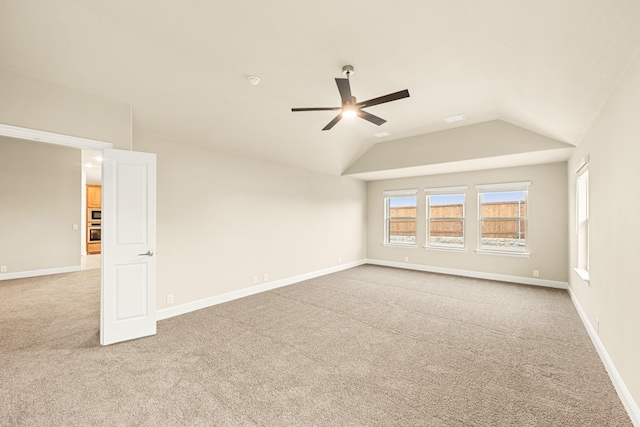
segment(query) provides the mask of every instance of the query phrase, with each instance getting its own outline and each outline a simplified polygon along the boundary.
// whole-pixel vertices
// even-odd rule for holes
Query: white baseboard
[[[17,272],[9,273],[0,273],[0,281],[5,280],[16,279],[49,275],[65,273],[76,272],[81,270],[81,266],[76,266],[63,267],[47,269],[28,271]]]
[[[543,279],[523,277],[473,271],[423,265],[419,264],[411,264],[407,263],[373,259],[367,259],[365,263],[376,265],[400,268],[421,271],[453,275],[483,279],[509,282],[554,288],[563,289],[568,289],[568,283]]]
[[[262,284],[216,296],[195,301],[173,307],[168,307],[157,311],[156,316],[157,320],[161,320],[180,315],[204,308],[227,302],[248,296],[289,285],[302,281],[311,279],[351,268],[365,264],[365,260],[360,260],[354,262],[342,264],[337,266],[324,269]]]
[[[366,259],[336,266],[325,269],[270,282],[228,293],[158,310],[156,314],[157,320],[162,320],[204,308],[285,286],[362,265],[369,264],[401,268],[469,277],[518,283],[564,289],[568,288],[567,283],[540,279],[504,275],[428,266],[371,259]]]
[[[581,306],[572,291],[568,289],[572,301],[591,339],[620,398],[634,426],[640,427],[640,409],[634,400],[612,361],[606,349]]]

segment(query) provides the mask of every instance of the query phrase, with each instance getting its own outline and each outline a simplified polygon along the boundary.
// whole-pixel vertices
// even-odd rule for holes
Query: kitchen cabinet
[[[87,254],[100,254],[101,252],[101,242],[96,242],[98,243],[87,243]]]
[[[86,187],[86,210],[87,214],[86,223],[86,248],[87,254],[100,254],[101,252],[101,185],[87,184]]]
[[[86,184],[86,198],[87,208],[101,208],[101,185]]]

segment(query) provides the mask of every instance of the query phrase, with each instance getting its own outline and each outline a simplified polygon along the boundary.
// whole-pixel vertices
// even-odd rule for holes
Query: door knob
[[[138,254],[140,256],[153,256],[154,254],[154,252],[150,250],[149,249],[146,253]]]

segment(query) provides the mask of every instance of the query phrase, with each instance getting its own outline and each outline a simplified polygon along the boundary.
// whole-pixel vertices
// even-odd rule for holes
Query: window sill
[[[501,251],[479,250],[475,250],[475,253],[482,255],[505,256],[515,257],[522,258],[530,258],[531,253],[525,252],[513,252]]]
[[[589,271],[584,269],[576,268],[572,269],[579,275],[582,280],[588,284],[590,284],[590,278]]]
[[[425,246],[424,248],[425,250],[438,251],[450,252],[467,253],[467,248],[445,247],[429,246]]]
[[[415,244],[408,244],[390,243],[383,243],[383,246],[387,247],[406,248],[417,248],[417,245]]]

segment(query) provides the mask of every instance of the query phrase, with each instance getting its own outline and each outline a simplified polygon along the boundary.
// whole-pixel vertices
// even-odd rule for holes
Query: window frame
[[[384,225],[383,246],[413,248],[417,247],[417,241],[418,237],[417,232],[417,222],[418,214],[417,209],[418,201],[417,199],[418,189],[408,189],[404,190],[391,190],[383,191],[384,207]],[[390,207],[390,197],[415,197],[416,214],[413,218],[415,225],[416,232],[415,235],[415,241],[406,243],[400,242],[392,242],[390,239],[391,224]],[[393,217],[396,218],[412,218],[410,217]]]
[[[467,186],[455,186],[451,187],[425,188],[426,213],[425,217],[426,233],[426,242],[424,248],[431,250],[438,250],[460,252],[466,252],[466,195],[468,188]],[[458,246],[443,244],[434,244],[430,243],[431,224],[431,196],[459,196],[460,194],[463,198],[462,207],[462,217],[453,217],[449,218],[447,217],[437,218],[441,219],[462,220],[462,246]]]
[[[576,215],[575,220],[576,232],[576,266],[574,270],[581,278],[585,282],[589,285],[590,277],[589,273],[590,265],[590,186],[589,158],[587,155],[577,166],[575,171],[576,175],[576,185],[575,189],[576,195],[576,203],[575,207]],[[581,182],[584,182],[584,200],[581,196]],[[584,219],[581,215],[584,207]],[[584,228],[581,226],[584,222]]]
[[[476,185],[477,195],[477,244],[476,253],[481,254],[521,257],[530,257],[529,220],[529,208],[530,200],[529,193],[530,181],[524,182],[517,182],[494,184],[484,184]],[[483,207],[482,198],[483,194],[500,193],[506,193],[508,192],[525,192],[525,199],[524,216],[510,217],[504,217],[506,219],[514,219],[518,221],[524,221],[524,228],[525,243],[522,249],[516,250],[502,248],[496,249],[481,245],[483,236],[482,229],[483,220],[488,219],[500,219],[501,217],[483,217],[482,208]]]

